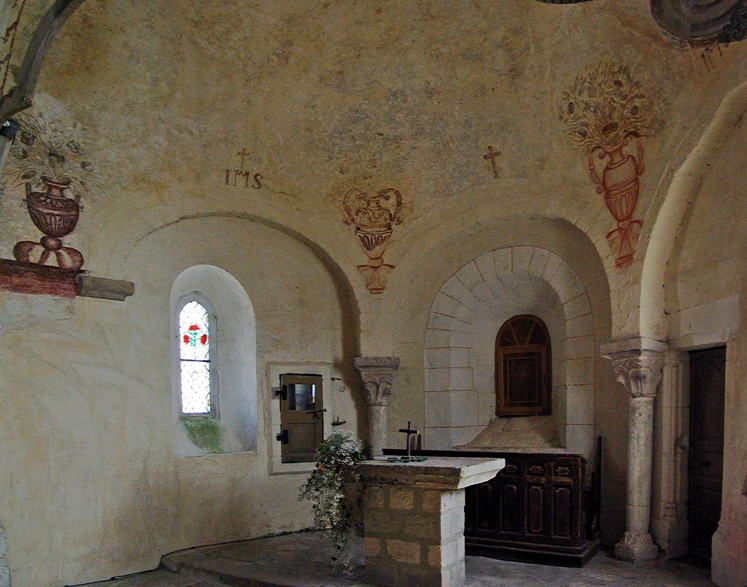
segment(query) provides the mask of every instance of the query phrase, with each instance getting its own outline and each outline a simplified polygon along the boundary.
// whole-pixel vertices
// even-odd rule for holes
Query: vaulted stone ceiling
[[[694,40],[703,40],[718,37],[721,41],[728,42],[742,40],[747,32],[747,6],[743,0],[651,0],[651,11],[656,21],[663,29],[672,35],[683,39]],[[537,0],[549,4],[572,4],[589,1],[587,0]]]

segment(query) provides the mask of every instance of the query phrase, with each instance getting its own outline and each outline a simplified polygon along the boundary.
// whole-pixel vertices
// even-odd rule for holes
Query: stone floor
[[[332,552],[328,542],[320,533],[304,532],[248,541],[181,551],[165,556],[158,570],[91,584],[87,587],[217,587],[228,585],[243,587],[337,587],[370,586],[363,579],[363,559],[361,539],[356,539],[354,546],[354,572],[348,577],[332,573],[328,565]],[[583,569],[556,567],[503,561],[480,557],[467,557],[467,587],[570,587],[705,587],[714,585],[708,578],[708,569],[674,561],[659,561],[636,565],[618,561],[601,551]]]

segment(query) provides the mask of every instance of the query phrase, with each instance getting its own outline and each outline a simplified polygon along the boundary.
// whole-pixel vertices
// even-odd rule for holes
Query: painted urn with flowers
[[[384,263],[383,256],[393,232],[393,226],[401,223],[402,196],[399,191],[393,188],[384,189],[372,196],[353,187],[346,193],[342,203],[344,224],[355,226],[355,233],[361,247],[368,258],[368,264],[358,266],[359,271],[365,276],[367,288],[372,294],[380,294],[385,290],[387,276],[396,267]]]
[[[45,264],[51,255],[55,256],[58,266],[67,270],[78,270],[82,267],[84,260],[82,253],[75,248],[64,246],[61,238],[72,232],[77,224],[80,212],[80,206],[77,201],[64,195],[64,191],[69,188],[69,181],[63,180],[55,181],[45,177],[41,179],[46,187],[44,191],[33,191],[28,187],[26,202],[27,209],[32,221],[44,235],[39,242],[23,241],[17,242],[12,253],[18,262]],[[41,250],[36,261],[32,261],[32,255],[39,247]]]
[[[82,207],[79,201],[82,193],[88,192],[92,188],[94,167],[92,163],[84,159],[80,145],[71,135],[72,130],[29,114],[19,115],[20,131],[11,149],[8,164],[9,174],[16,185],[24,185],[26,190],[25,205],[33,224],[44,234],[38,242],[25,240],[15,243],[13,254],[18,262],[44,265],[53,258],[63,270],[78,271],[83,266],[84,258],[81,252],[64,244],[62,238],[73,232],[77,225]]]
[[[627,67],[611,62],[585,71],[563,95],[560,119],[568,124],[568,135],[576,145],[586,153],[591,180],[597,185],[596,192],[603,196],[605,204],[617,223],[617,227],[606,235],[617,267],[626,267],[633,262],[637,243],[643,222],[633,217],[640,193],[640,177],[644,172],[642,136],[650,131],[653,117],[653,108],[638,82],[633,79]]]

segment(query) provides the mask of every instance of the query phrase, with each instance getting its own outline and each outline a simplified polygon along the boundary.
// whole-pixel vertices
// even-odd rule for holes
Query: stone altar
[[[455,458],[433,457],[424,462],[408,463],[393,463],[381,460],[364,461],[357,467],[366,486],[364,497],[364,533],[366,576],[368,580],[387,586],[418,586],[460,587],[465,582],[464,523],[465,488],[491,479],[506,465],[503,458]]]

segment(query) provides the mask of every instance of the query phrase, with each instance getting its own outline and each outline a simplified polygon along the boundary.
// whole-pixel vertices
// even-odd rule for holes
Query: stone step
[[[313,531],[186,550],[165,556],[162,567],[157,570],[78,587],[261,587],[374,587],[363,578],[363,550],[360,538],[353,538],[354,574],[350,578],[330,571],[329,562],[333,551],[327,538]],[[617,560],[603,552],[598,554],[583,568],[556,567],[467,556],[466,587],[562,587],[588,585],[600,587],[633,587],[665,585],[669,587],[716,587],[709,579],[709,569],[688,565],[680,561],[661,560],[633,565]]]
[[[145,572],[99,582],[86,584],[85,587],[225,587],[225,583],[219,582],[215,579],[199,573],[193,573],[189,572],[177,573],[169,571],[163,568],[160,568],[153,571]]]
[[[363,557],[361,540],[354,537],[355,567],[353,575],[349,577],[338,573],[331,573],[329,562],[333,553],[329,540],[320,533],[309,532],[299,534],[279,536],[263,540],[246,541],[223,545],[190,549],[169,554],[162,558],[161,564],[164,569],[182,576],[193,576],[222,585],[237,587],[363,587],[370,584],[363,581]]]

